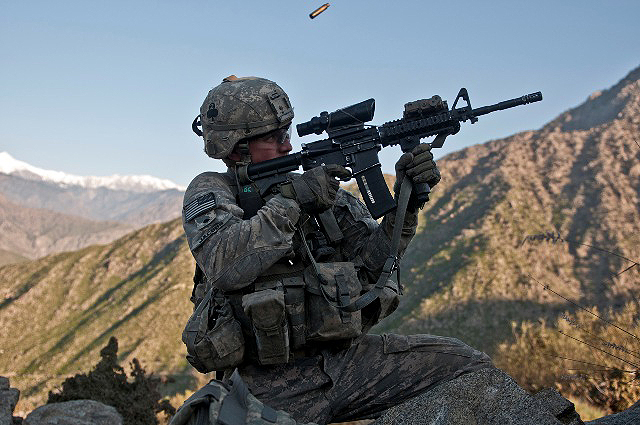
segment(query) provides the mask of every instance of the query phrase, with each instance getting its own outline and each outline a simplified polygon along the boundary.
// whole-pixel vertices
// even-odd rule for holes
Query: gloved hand
[[[335,164],[331,164],[313,168],[304,172],[300,177],[295,179],[291,182],[285,184],[280,187],[281,194],[285,197],[297,200],[302,210],[310,214],[322,212],[332,207],[335,201],[339,185],[337,178],[342,179],[346,179],[351,177],[351,172],[342,166]]]
[[[430,145],[425,143],[417,146],[410,152],[404,153],[399,159],[395,165],[396,173],[396,181],[394,185],[394,193],[399,194],[401,184],[405,176],[408,176],[414,184],[419,183],[427,183],[431,189],[442,179],[440,173],[433,159]],[[410,199],[410,206],[415,208],[420,206],[416,205],[413,193]]]

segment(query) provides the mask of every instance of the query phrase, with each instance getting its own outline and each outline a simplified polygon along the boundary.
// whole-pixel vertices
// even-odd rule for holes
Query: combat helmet
[[[294,117],[293,111],[287,94],[275,83],[266,79],[255,77],[238,77],[232,75],[225,78],[222,83],[209,91],[200,109],[200,114],[194,121],[192,127],[195,133],[204,138],[205,150],[208,156],[218,159],[224,159],[232,152],[235,145],[243,139],[252,138],[289,125]],[[202,130],[197,129],[198,124],[202,126]]]

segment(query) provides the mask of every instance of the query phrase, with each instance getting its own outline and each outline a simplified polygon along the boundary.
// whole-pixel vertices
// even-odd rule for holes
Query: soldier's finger
[[[441,179],[441,176],[438,170],[436,170],[438,169],[434,170],[431,176],[427,177],[426,183],[431,187],[433,187],[438,184]]]
[[[408,152],[402,155],[398,160],[395,165],[395,167],[396,171],[403,170],[411,163],[414,157],[412,153]]]
[[[346,179],[351,177],[351,172],[343,166],[336,164],[325,165],[325,170],[328,175],[332,177],[336,177],[342,179]]]
[[[427,151],[423,152],[416,156],[414,154],[414,157],[410,165],[411,166],[413,166],[429,161],[433,159],[433,155],[431,152]]]
[[[431,150],[431,146],[427,143],[421,143],[412,150],[412,152],[414,155],[415,156],[419,155],[424,152],[427,152]]]
[[[336,179],[332,178],[330,179],[329,180],[329,192],[332,197],[335,198],[337,191],[339,187],[339,183]]]
[[[407,169],[407,174],[409,177],[413,177],[428,170],[432,169],[437,168],[435,163],[432,159],[428,161],[424,162],[413,167]]]
[[[414,183],[427,183],[431,181],[436,181],[435,185],[440,179],[440,175],[438,169],[430,169],[411,177]]]

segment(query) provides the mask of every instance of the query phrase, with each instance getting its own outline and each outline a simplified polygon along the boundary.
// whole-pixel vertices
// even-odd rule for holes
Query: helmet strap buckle
[[[251,157],[247,140],[237,143],[237,151],[240,156],[240,160],[236,162],[236,177],[242,185],[246,185],[252,181],[249,179],[247,170],[248,166],[251,162]]]

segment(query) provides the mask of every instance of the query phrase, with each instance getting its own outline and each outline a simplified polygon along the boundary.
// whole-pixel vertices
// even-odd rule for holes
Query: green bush
[[[62,388],[55,392],[49,392],[48,403],[52,403],[86,399],[98,401],[116,408],[123,418],[124,425],[158,425],[157,414],[161,412],[168,416],[175,414],[175,408],[166,400],[162,400],[158,388],[160,384],[160,379],[151,375],[147,375],[137,359],[133,359],[129,379],[117,360],[118,343],[116,337],[111,337],[108,343],[100,352],[101,359],[94,369],[87,374],[79,374],[66,379],[62,384]]]

